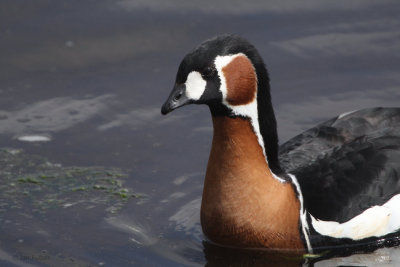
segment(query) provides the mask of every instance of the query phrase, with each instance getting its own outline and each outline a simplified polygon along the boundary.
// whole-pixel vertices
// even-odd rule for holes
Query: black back
[[[281,163],[287,172],[293,173],[297,177],[303,194],[304,206],[310,214],[319,219],[329,221],[345,222],[375,205],[381,205],[400,192],[400,108],[374,108],[357,111],[341,118],[335,118],[321,124],[295,137],[281,146],[280,155]]]

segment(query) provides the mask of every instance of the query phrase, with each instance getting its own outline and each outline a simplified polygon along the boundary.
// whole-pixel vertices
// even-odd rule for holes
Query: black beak
[[[176,84],[173,89],[167,100],[164,104],[161,109],[161,114],[165,115],[175,109],[185,105],[191,103],[190,99],[188,99],[185,93],[186,88],[185,84]]]

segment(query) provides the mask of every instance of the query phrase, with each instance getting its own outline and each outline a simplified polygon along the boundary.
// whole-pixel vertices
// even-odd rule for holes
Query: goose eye
[[[206,67],[202,72],[202,77],[205,78],[209,78],[214,74],[215,70],[213,67]]]
[[[182,97],[183,93],[181,92],[180,92],[179,93],[175,95],[173,99],[175,100],[173,101],[177,101]]]

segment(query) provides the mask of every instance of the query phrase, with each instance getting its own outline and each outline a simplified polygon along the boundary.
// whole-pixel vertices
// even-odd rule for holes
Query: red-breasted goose
[[[376,242],[382,244],[400,235],[400,108],[373,108],[343,114],[319,125],[290,140],[278,149],[278,137],[275,117],[271,102],[268,74],[263,61],[255,48],[243,38],[233,35],[221,35],[204,42],[184,57],[179,67],[174,88],[162,108],[163,115],[186,104],[205,104],[209,106],[212,116],[214,131],[212,145],[206,173],[201,209],[201,222],[204,234],[213,242],[224,245],[251,248],[289,249],[312,252],[320,248]]]

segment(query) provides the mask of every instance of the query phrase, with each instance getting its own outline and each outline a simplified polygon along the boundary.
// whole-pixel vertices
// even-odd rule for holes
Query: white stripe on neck
[[[241,116],[249,118],[255,134],[256,134],[257,138],[259,144],[262,149],[267,165],[268,164],[268,160],[266,154],[264,141],[260,131],[258,116],[257,97],[257,89],[253,101],[247,104],[241,105],[231,105],[227,102],[226,98],[228,93],[226,80],[223,72],[223,68],[232,62],[236,57],[241,56],[248,57],[242,53],[237,54],[224,56],[217,56],[214,63],[216,67],[221,83],[220,88],[223,98],[223,104],[227,107],[232,111],[234,115]],[[272,169],[271,172],[274,178],[282,183],[286,182],[285,180],[272,173]],[[257,74],[256,77],[257,80]]]

